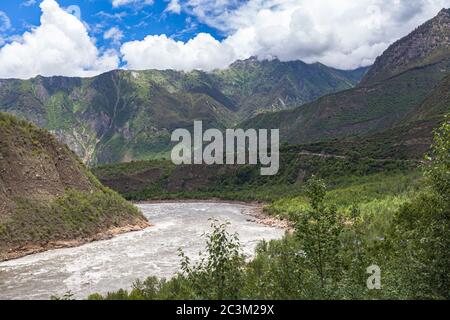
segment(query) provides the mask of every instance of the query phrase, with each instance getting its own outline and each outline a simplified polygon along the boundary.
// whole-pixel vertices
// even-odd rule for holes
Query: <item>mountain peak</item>
[[[237,60],[230,65],[230,68],[240,68],[248,66],[252,66],[259,65],[263,60],[258,59],[258,57],[256,56],[251,56],[250,58]]]
[[[446,16],[449,17],[450,15],[450,8],[444,8],[442,9],[441,9],[437,16],[438,17],[442,16]]]
[[[377,58],[373,66],[369,71],[361,82],[361,85],[373,84],[387,79],[413,68],[425,66],[445,60],[450,59],[450,9],[442,9],[435,17],[421,25],[408,35],[392,44],[381,56]]]

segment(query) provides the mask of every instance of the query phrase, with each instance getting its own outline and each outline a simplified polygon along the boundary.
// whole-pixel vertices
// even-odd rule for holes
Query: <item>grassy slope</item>
[[[450,111],[450,74],[440,82],[440,83],[426,99],[416,108],[412,110],[410,114],[408,114],[405,120],[409,122],[415,122],[429,119],[433,119],[441,117]]]
[[[362,77],[367,69],[365,68],[349,71],[337,70],[318,63],[314,64],[307,64],[300,61],[282,62],[276,59],[269,61],[258,61],[253,58],[243,61],[237,61],[227,69],[213,72],[209,80],[226,95],[234,101],[239,108],[240,120],[265,112],[281,110],[297,106],[312,101],[325,94],[348,89],[356,85]]]
[[[427,95],[423,102],[408,112],[402,120],[401,124],[390,129],[373,134],[352,136],[309,144],[291,146],[290,149],[293,152],[304,150],[317,153],[337,154],[355,158],[359,158],[364,157],[382,159],[422,159],[424,154],[427,152],[432,141],[433,131],[443,121],[444,115],[450,112],[450,75],[447,75],[429,95]]]
[[[320,98],[314,102],[295,109],[257,116],[243,123],[244,128],[280,128],[280,135],[282,140],[294,144],[315,142],[355,135],[359,136],[378,133],[404,124],[405,117],[416,108],[431,94],[433,90],[444,78],[450,69],[450,59],[437,64],[411,70],[381,83],[366,87],[359,87]]]
[[[94,177],[68,148],[58,143],[48,132],[4,113],[0,113],[0,134],[2,138],[0,144],[0,260],[8,256],[8,252],[19,251],[23,248],[32,246],[36,247],[47,246],[50,242],[89,238],[112,228],[130,225],[146,225],[146,220],[138,210],[113,191],[105,187]]]

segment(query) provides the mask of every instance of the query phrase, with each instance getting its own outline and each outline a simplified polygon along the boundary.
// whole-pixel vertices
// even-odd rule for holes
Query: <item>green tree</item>
[[[448,202],[450,201],[450,114],[449,114],[439,129],[435,131],[434,143],[431,152],[426,158],[430,162],[426,168],[425,173],[431,186],[436,193],[438,195]]]
[[[246,279],[244,297],[250,299],[303,299],[308,298],[304,290],[307,286],[304,280],[306,279],[304,269],[298,263],[298,244],[295,238],[291,235],[287,234],[283,239],[269,242],[261,242],[257,247],[255,259],[250,262],[246,269]]]
[[[396,253],[393,263],[394,273],[397,278],[392,280],[399,284],[401,297],[408,298],[443,299],[450,298],[450,204],[450,123],[448,118],[436,132],[431,154],[427,157],[428,161],[425,172],[428,187],[412,201],[403,206],[396,215],[391,236]]]
[[[305,268],[311,272],[310,291],[308,295],[312,298],[332,298],[337,286],[338,281],[342,275],[341,242],[341,236],[344,229],[344,225],[342,217],[338,214],[335,207],[328,207],[324,205],[324,198],[326,194],[326,184],[321,180],[314,177],[308,181],[306,189],[306,195],[308,196],[312,209],[306,212],[297,214],[295,229],[295,235],[299,244],[298,260],[301,268]]]
[[[240,298],[241,288],[243,283],[245,259],[241,252],[241,246],[237,234],[230,234],[226,229],[229,223],[220,223],[216,220],[212,220],[211,225],[212,231],[206,235],[206,256],[202,256],[199,263],[192,265],[188,257],[180,249],[181,263],[181,268],[184,276],[191,282],[195,298],[212,300],[235,299]]]

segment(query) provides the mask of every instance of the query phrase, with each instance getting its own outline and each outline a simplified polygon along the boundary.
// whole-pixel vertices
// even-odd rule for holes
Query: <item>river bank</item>
[[[121,226],[119,227],[113,227],[105,231],[100,232],[92,236],[88,237],[77,238],[69,240],[53,241],[40,245],[27,245],[12,249],[6,253],[0,256],[0,262],[8,261],[47,251],[57,249],[78,247],[85,244],[97,241],[108,240],[118,235],[126,233],[140,231],[149,227],[152,226],[150,222],[141,220],[137,224]]]
[[[254,209],[254,206],[238,204],[226,204],[222,202],[173,202],[171,203],[136,204],[153,226],[136,232],[123,233],[103,241],[96,241],[79,246],[47,251],[0,263],[0,299],[48,299],[52,296],[61,296],[70,291],[75,299],[84,299],[90,294],[97,292],[103,294],[123,288],[129,290],[136,279],[144,280],[150,276],[169,279],[180,271],[179,249],[183,250],[193,264],[200,260],[199,252],[205,252],[205,234],[211,231],[211,219],[230,223],[227,229],[232,234],[238,234],[243,254],[248,260],[255,256],[255,250],[260,241],[269,241],[282,238],[285,233],[284,229],[258,223],[245,211]]]
[[[92,242],[104,240],[108,240],[118,235],[142,230],[152,226],[151,222],[145,221],[140,221],[134,225],[127,225],[119,227],[114,227],[89,237],[78,238],[69,240],[53,241],[40,245],[27,245],[12,249],[8,253],[0,255],[0,262],[16,259],[50,250],[77,247]],[[242,213],[249,216],[248,221],[276,228],[284,229],[292,233],[293,226],[289,221],[281,219],[277,217],[271,216],[264,212],[264,206],[269,203],[252,201],[251,202],[230,200],[210,199],[198,200],[188,199],[186,200],[158,200],[140,201],[132,202],[136,205],[155,204],[186,203],[212,203],[238,205],[242,205],[248,207],[243,209]]]

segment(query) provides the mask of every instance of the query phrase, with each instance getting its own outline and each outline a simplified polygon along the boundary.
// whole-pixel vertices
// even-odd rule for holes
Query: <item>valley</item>
[[[449,299],[450,276],[450,161],[450,9],[442,9],[435,16],[390,45],[369,67],[342,71],[319,63],[250,57],[211,71],[144,70],[118,69],[89,77],[37,76],[26,80],[0,79],[0,262],[0,299],[64,299],[119,300],[365,300]],[[204,130],[215,129],[218,137],[227,129],[279,129],[280,144],[270,148],[280,165],[275,175],[261,175],[265,164],[208,164],[199,156],[190,164],[175,164],[169,157],[176,143],[170,141],[172,132],[181,128],[187,137],[196,132],[200,120]],[[367,286],[367,268],[372,265],[381,270],[382,290],[373,290]],[[186,148],[188,155],[202,149],[203,140]],[[254,151],[269,153],[254,144]],[[247,214],[257,209],[258,215]]]
[[[282,62],[276,59],[271,61],[259,61],[255,58],[233,63],[228,69],[208,73],[199,71],[185,72],[150,70],[140,71],[115,70],[92,78],[38,77],[28,80],[0,79],[0,111],[8,112],[34,123],[51,131],[64,143],[68,144],[86,164],[92,165],[162,157],[168,154],[171,148],[170,133],[177,128],[192,129],[194,120],[203,121],[206,129],[213,128],[223,129],[233,127],[242,121],[260,113],[289,109],[313,100],[325,94],[351,88],[357,84],[367,68],[350,71],[337,70],[320,64],[307,64],[300,61]]]

